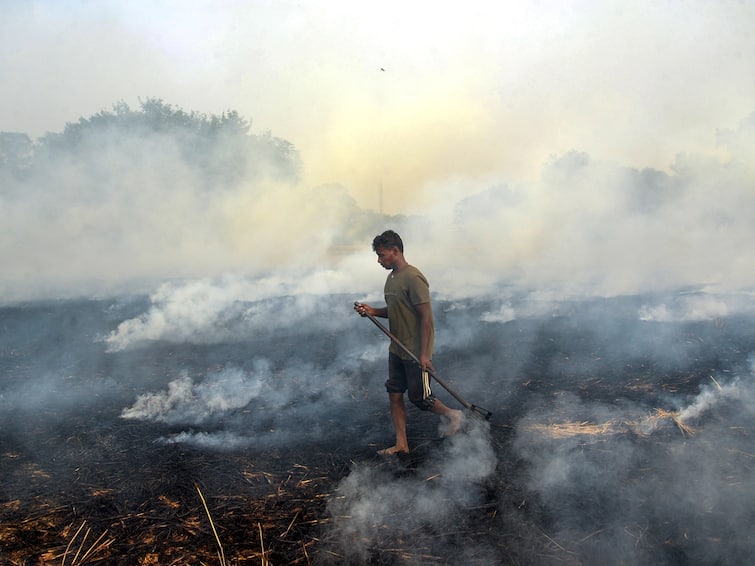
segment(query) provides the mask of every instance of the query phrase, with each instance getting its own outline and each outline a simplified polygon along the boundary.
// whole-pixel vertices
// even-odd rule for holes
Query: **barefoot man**
[[[356,303],[354,309],[361,315],[388,318],[391,333],[420,359],[420,366],[392,340],[389,350],[389,367],[388,378],[385,384],[389,395],[391,414],[396,436],[395,445],[379,451],[380,456],[409,452],[406,430],[406,410],[403,392],[408,391],[408,399],[420,409],[438,414],[447,421],[446,436],[457,433],[462,419],[461,411],[449,408],[432,394],[427,369],[434,369],[431,361],[434,342],[434,329],[432,309],[428,282],[420,270],[409,264],[404,257],[402,240],[396,232],[388,230],[374,238],[372,245],[380,265],[390,272],[385,283],[384,292],[386,307],[376,308],[364,303]]]

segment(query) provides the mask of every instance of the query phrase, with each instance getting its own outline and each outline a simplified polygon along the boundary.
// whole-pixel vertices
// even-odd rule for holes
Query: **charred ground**
[[[7,564],[216,564],[343,564],[469,564],[741,563],[754,552],[753,525],[752,356],[755,332],[752,316],[739,315],[701,321],[639,320],[637,313],[647,297],[561,303],[558,308],[508,321],[490,319],[491,302],[437,303],[438,351],[435,367],[468,399],[494,412],[491,423],[471,423],[464,434],[476,444],[437,439],[436,421],[412,408],[408,414],[412,457],[383,461],[374,450],[392,439],[383,385],[383,338],[349,311],[348,297],[325,300],[324,316],[345,317],[343,329],[322,324],[322,317],[262,333],[239,330],[237,339],[196,343],[156,341],[110,352],[102,340],[124,320],[138,317],[150,307],[144,299],[49,302],[0,309],[0,562]],[[140,395],[169,390],[183,371],[197,384],[231,367],[246,375],[260,372],[260,357],[267,372],[259,393],[245,406],[205,414],[136,419],[121,416]],[[380,344],[379,355],[359,358],[366,345]]]

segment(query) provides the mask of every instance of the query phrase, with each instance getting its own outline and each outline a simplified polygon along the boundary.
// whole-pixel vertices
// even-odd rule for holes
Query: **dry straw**
[[[227,566],[224,552],[223,547],[212,519],[209,509],[207,505],[204,497],[197,483],[195,483],[195,487],[199,495],[208,518],[214,535],[219,549],[218,554],[219,562],[221,566]]]
[[[622,433],[630,430],[640,435],[645,436],[656,430],[662,421],[669,420],[673,421],[684,437],[694,435],[695,430],[680,419],[679,413],[658,408],[654,413],[639,421],[628,421],[610,420],[600,424],[589,421],[583,421],[542,424],[533,424],[526,427],[527,430],[534,431],[553,438],[566,438],[578,436],[585,436],[596,437]]]

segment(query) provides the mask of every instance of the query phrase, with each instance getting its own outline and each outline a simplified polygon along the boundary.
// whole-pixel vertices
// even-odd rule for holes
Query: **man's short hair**
[[[404,249],[402,240],[398,233],[392,230],[387,230],[373,239],[372,245],[373,251],[377,252],[381,248],[389,249],[395,246],[403,253]]]

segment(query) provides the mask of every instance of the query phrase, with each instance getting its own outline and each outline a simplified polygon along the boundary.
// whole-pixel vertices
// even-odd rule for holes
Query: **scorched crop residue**
[[[351,311],[350,295],[248,297],[225,304],[187,337],[178,321],[167,320],[159,337],[149,335],[150,320],[165,314],[173,297],[192,295],[179,283],[151,298],[50,301],[3,307],[0,406],[2,421],[2,556],[5,563],[20,564],[27,560],[89,564],[216,563],[221,549],[227,563],[353,564],[630,563],[742,563],[752,552],[753,420],[753,314],[739,313],[702,320],[688,315],[708,298],[697,294],[547,302],[524,296],[436,302],[439,349],[435,367],[463,396],[495,413],[489,422],[469,414],[460,434],[440,441],[436,421],[415,409],[409,409],[410,457],[384,459],[374,453],[392,441],[384,383],[386,343],[381,333]],[[308,316],[269,323],[267,316],[304,310]],[[647,315],[662,305],[675,316],[661,322]],[[455,402],[436,384],[436,393],[452,406]],[[205,283],[222,293],[221,282]],[[502,310],[519,314],[496,319]]]

